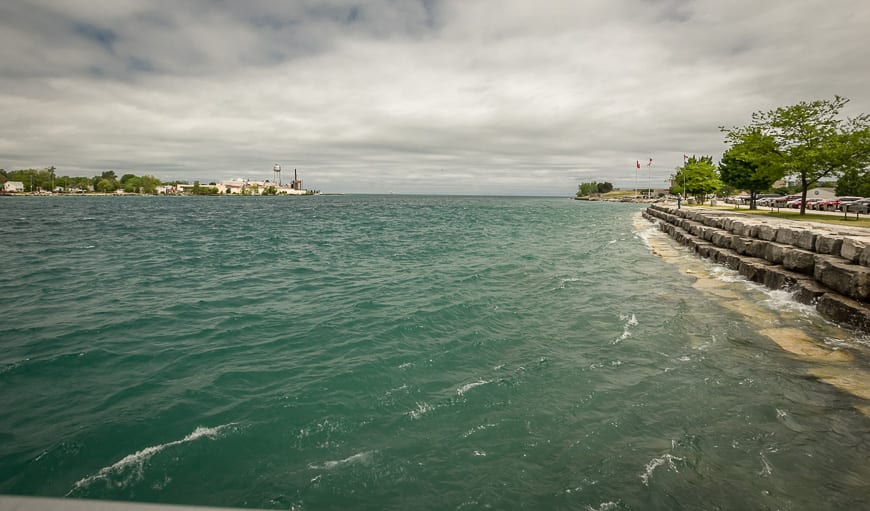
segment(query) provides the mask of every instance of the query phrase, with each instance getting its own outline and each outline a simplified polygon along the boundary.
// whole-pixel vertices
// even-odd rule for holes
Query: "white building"
[[[24,192],[24,186],[23,182],[15,181],[8,181],[3,184],[3,191],[9,193],[19,193]]]
[[[216,185],[220,194],[264,195],[270,188],[274,187],[277,195],[304,195],[310,192],[300,189],[295,189],[290,185],[279,185],[276,183],[268,181],[261,181],[235,179],[220,182]]]

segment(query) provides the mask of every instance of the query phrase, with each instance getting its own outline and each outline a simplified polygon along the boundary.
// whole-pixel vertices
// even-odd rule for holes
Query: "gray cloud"
[[[522,1],[211,2],[31,1],[0,4],[0,103],[6,122],[0,125],[0,165],[6,169],[55,165],[62,174],[93,174],[108,169],[174,178],[211,180],[232,177],[267,177],[274,161],[301,171],[307,185],[326,191],[364,192],[572,194],[581,179],[609,180],[622,187],[634,187],[636,160],[654,159],[654,167],[640,171],[641,182],[661,186],[685,153],[721,155],[724,145],[717,126],[748,123],[751,112],[839,94],[852,99],[852,113],[870,111],[866,90],[870,73],[864,64],[870,9],[863,0],[736,2],[661,0],[572,1],[537,3]]]

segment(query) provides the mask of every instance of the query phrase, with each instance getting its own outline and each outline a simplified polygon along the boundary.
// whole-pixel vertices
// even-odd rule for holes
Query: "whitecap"
[[[410,411],[405,414],[415,420],[420,418],[423,415],[427,413],[432,410],[432,406],[427,403],[423,402],[416,402],[416,409]]]
[[[611,511],[617,509],[618,503],[616,502],[609,501],[601,503],[598,507],[594,508],[590,506],[586,506],[587,511]]]
[[[582,279],[574,277],[573,277],[569,278],[564,278],[560,279],[560,283],[558,287],[558,289],[565,289],[567,283],[578,282]]]
[[[632,336],[631,332],[630,327],[638,325],[638,321],[635,314],[628,315],[620,314],[619,316],[620,320],[624,322],[623,333],[611,343],[616,344]]]
[[[375,452],[376,451],[366,451],[354,454],[344,459],[327,461],[321,464],[309,464],[308,467],[312,469],[327,469],[327,470],[342,466],[360,463],[366,463],[370,462]]]
[[[482,424],[475,427],[469,430],[463,434],[463,438],[467,438],[477,432],[480,431],[497,426],[498,424],[488,423],[486,424]]]
[[[762,468],[759,472],[759,476],[769,476],[772,472],[772,467],[767,459],[764,454],[764,451],[759,453],[761,460],[762,464]]]
[[[457,390],[457,394],[464,395],[468,391],[476,387],[490,383],[492,381],[478,380],[479,381],[469,383],[461,386]]]
[[[212,428],[204,427],[198,427],[191,433],[181,439],[149,447],[128,455],[111,465],[103,468],[94,474],[79,480],[65,496],[69,496],[78,490],[84,489],[97,480],[103,480],[109,482],[112,476],[120,476],[127,472],[131,472],[117,484],[122,487],[132,482],[140,481],[143,477],[144,464],[153,456],[167,448],[194,441],[203,438],[216,439],[221,431],[236,424],[230,423]]]
[[[654,470],[660,466],[667,464],[668,470],[678,471],[673,461],[683,461],[683,459],[669,454],[665,454],[661,456],[653,459],[645,465],[644,473],[640,475],[640,477],[644,485],[648,485],[649,481],[652,477]]]

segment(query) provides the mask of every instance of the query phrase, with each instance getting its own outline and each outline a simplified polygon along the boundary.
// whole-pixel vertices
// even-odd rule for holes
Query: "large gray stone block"
[[[870,301],[870,268],[850,263],[838,257],[827,255],[816,255],[813,275],[816,280],[837,292],[860,301]]]
[[[774,264],[782,264],[787,251],[792,249],[790,246],[771,242],[766,242],[762,257],[766,260]]]
[[[765,261],[755,258],[743,258],[740,263],[738,270],[739,273],[751,281],[759,283],[765,283],[767,272],[771,265]]]
[[[809,230],[805,230],[798,233],[795,238],[795,246],[806,250],[813,251],[815,250],[816,240],[818,236],[816,232]]]
[[[870,330],[870,310],[867,306],[845,297],[832,293],[827,293],[819,297],[816,306],[817,310],[824,316],[828,318],[841,323],[845,323],[864,331]]]
[[[815,264],[814,253],[804,250],[796,248],[787,248],[782,261],[782,264],[785,269],[808,275],[813,275],[814,268]]]
[[[762,240],[769,241],[775,241],[777,234],[777,229],[770,225],[762,224],[757,227],[756,237]]]
[[[870,246],[870,238],[860,237],[848,237],[843,240],[840,251],[840,256],[853,262],[859,262],[861,254],[867,246]]]
[[[827,234],[821,234],[816,239],[815,251],[820,254],[828,254],[839,255],[843,241],[843,237],[842,236]]]
[[[775,241],[779,243],[790,245],[795,245],[796,238],[798,234],[797,230],[791,228],[785,227],[781,227],[777,229]]]

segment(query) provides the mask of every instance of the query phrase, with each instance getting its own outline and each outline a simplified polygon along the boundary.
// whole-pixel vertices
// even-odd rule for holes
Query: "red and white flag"
[[[650,168],[653,163],[653,159],[651,158],[650,157],[648,164],[646,165]]]
[[[638,159],[636,165],[638,170],[639,169],[641,168],[641,164],[640,163]]]

